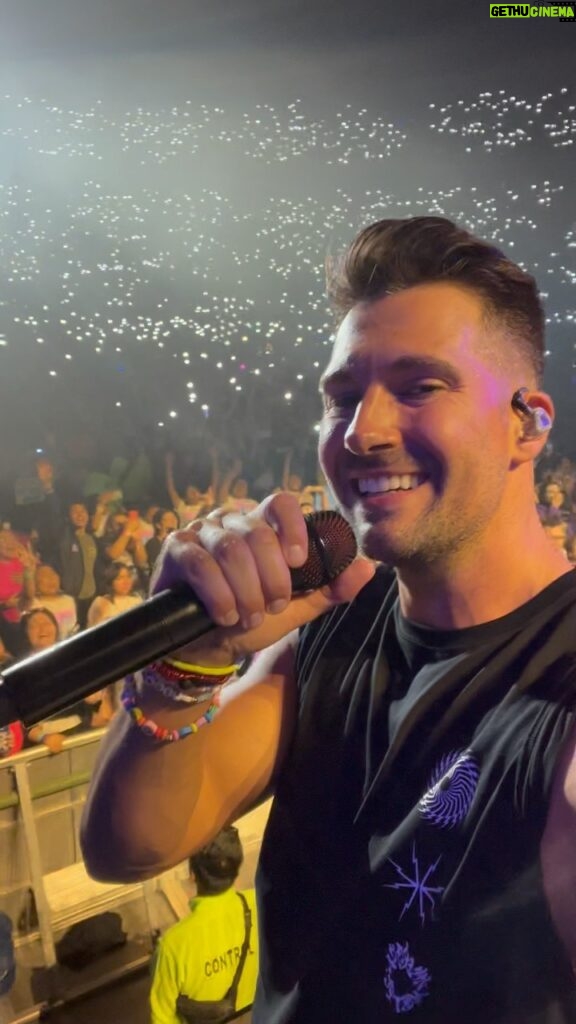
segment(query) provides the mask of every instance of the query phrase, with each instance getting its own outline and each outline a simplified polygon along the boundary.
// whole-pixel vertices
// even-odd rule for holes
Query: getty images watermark
[[[576,2],[571,5],[561,6],[536,5],[528,4],[490,4],[490,18],[524,18],[537,17],[556,18],[562,22],[576,22]]]

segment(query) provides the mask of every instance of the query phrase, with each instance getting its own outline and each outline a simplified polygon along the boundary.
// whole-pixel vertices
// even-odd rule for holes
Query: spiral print
[[[428,790],[419,802],[419,810],[423,817],[430,822],[442,828],[453,828],[463,821],[469,810],[475,794],[479,777],[479,766],[471,750],[469,749],[462,752],[454,751],[442,757],[431,777]]]

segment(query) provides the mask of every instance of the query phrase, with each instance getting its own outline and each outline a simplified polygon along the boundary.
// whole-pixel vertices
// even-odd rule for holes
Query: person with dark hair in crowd
[[[576,772],[576,574],[543,532],[534,501],[534,463],[548,442],[555,408],[543,388],[544,316],[535,280],[501,252],[442,217],[380,221],[363,229],[329,273],[329,290],[337,316],[335,343],[321,382],[320,462],[331,490],[355,533],[363,553],[328,586],[292,597],[289,569],[303,564],[308,546],[305,524],[295,497],[275,494],[246,516],[214,513],[192,531],[172,535],[156,568],[154,590],[188,581],[216,625],[211,632],[126,681],[125,711],[104,742],[81,833],[88,868],[96,877],[132,880],[162,871],[205,844],[219,828],[273,792],[257,875],[261,960],[253,1017],[255,1024],[331,1024],[335,1021],[381,1024],[403,1018],[422,1024],[569,1024],[576,1020]],[[234,679],[235,665],[259,651],[245,675]],[[197,705],[182,707],[182,695],[198,698]]]
[[[42,501],[34,505],[32,509],[32,525],[38,533],[38,547],[41,558],[45,561],[52,561],[58,557],[58,543],[63,523],[62,497],[56,484],[54,466],[50,458],[45,455],[39,455],[35,461],[36,473],[42,492]]]
[[[27,739],[34,744],[43,744],[53,753],[60,753],[66,734],[106,724],[112,716],[112,711],[107,715],[102,716],[102,703],[108,705],[105,691],[99,691],[72,705],[61,715],[53,716],[28,730]],[[47,650],[60,640],[58,621],[52,611],[44,607],[37,607],[23,614],[20,624],[21,640],[19,647],[23,657],[39,654]]]
[[[139,514],[135,508],[127,512],[117,513],[110,518],[107,524],[102,543],[105,558],[108,563],[121,563],[133,570],[138,582],[139,587],[144,585],[148,575],[148,561],[142,537]]]
[[[97,542],[89,528],[90,518],[88,509],[84,500],[74,500],[68,504],[68,520],[60,539],[58,568],[64,592],[73,596],[76,603],[79,628],[85,628],[88,610],[97,592],[96,575],[97,577],[99,551]]]
[[[238,982],[235,1006],[237,1011],[250,1007],[253,1002],[258,970],[258,936],[254,889],[242,889],[241,898],[234,887],[243,859],[242,845],[236,828],[228,825],[203,848],[189,858],[190,872],[195,881],[197,895],[190,903],[190,915],[168,929],[158,944],[155,954],[150,1000],[152,1024],[179,1024],[182,1019],[176,1008],[178,996],[182,995],[196,1001],[217,1001],[224,997],[233,982],[245,937],[245,905],[250,912],[251,924],[247,954]]]
[[[154,529],[154,535],[145,545],[150,572],[153,570],[162,546],[167,537],[179,527],[178,516],[174,511],[164,508],[158,508],[154,513],[152,520],[152,524]]]
[[[87,624],[89,628],[107,619],[112,618],[139,605],[142,601],[142,597],[132,593],[136,579],[135,570],[122,562],[112,562],[102,571],[102,582],[104,593],[94,598],[87,615]]]
[[[20,624],[21,638],[19,649],[25,657],[40,653],[48,649],[59,641],[59,632],[58,623],[54,615],[50,610],[40,607],[27,612],[22,616]],[[61,752],[64,737],[63,733],[68,728],[74,728],[81,723],[78,715],[73,712],[62,719],[39,723],[28,730],[27,737],[31,744],[42,744],[48,748],[52,754]]]

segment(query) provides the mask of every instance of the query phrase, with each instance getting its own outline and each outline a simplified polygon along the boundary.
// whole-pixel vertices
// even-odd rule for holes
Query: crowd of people
[[[177,460],[173,452],[165,452],[155,479],[153,467],[144,455],[137,456],[122,476],[113,465],[111,473],[85,472],[81,481],[70,482],[65,469],[43,454],[36,457],[31,476],[18,477],[13,483],[14,500],[1,517],[0,540],[0,669],[6,669],[16,661],[41,652],[79,632],[133,608],[145,598],[156,559],[167,536],[218,506],[244,513],[256,507],[260,494],[257,482],[244,479],[239,457],[223,463],[218,446],[210,447],[210,479],[206,482],[179,481]],[[117,692],[113,686],[86,698],[65,713],[26,730],[17,722],[2,730],[0,745],[2,756],[13,754],[30,744],[43,744],[53,753],[60,752],[66,734],[107,725],[118,708]],[[295,493],[305,514],[328,506],[329,497],[322,483],[304,484],[301,476],[292,470],[292,451],[287,448],[275,487]],[[275,483],[268,477],[260,483]]]

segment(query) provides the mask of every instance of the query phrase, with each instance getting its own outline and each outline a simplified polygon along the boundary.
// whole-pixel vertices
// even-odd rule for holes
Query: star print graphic
[[[428,882],[439,864],[441,856],[435,861],[422,873],[416,853],[415,842],[412,847],[412,862],[413,872],[412,876],[408,873],[398,864],[390,858],[389,862],[395,869],[400,880],[394,883],[385,884],[385,887],[397,890],[408,890],[408,897],[403,906],[399,919],[400,921],[412,906],[417,906],[419,915],[422,925],[426,923],[427,912],[432,914],[436,906],[436,900],[444,891],[444,887],[428,885]]]

